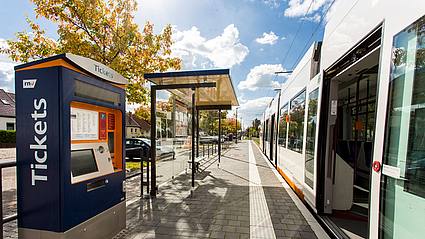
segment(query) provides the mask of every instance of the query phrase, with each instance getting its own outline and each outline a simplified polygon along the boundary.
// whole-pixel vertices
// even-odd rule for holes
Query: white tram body
[[[344,0],[338,4],[336,12],[326,26],[322,42],[314,42],[262,116],[260,144],[263,152],[304,202],[319,215],[335,237],[358,236],[365,238],[422,238],[425,215],[425,0],[396,1],[392,0]],[[359,229],[352,229],[341,224],[341,218],[352,221]]]

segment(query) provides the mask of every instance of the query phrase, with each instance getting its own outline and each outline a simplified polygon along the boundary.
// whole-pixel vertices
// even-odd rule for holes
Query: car
[[[216,143],[218,143],[218,136],[213,136],[212,139],[213,137],[213,142]],[[226,138],[221,137],[221,143],[224,143],[225,139]]]
[[[151,141],[149,139],[143,138],[127,138],[126,141],[126,157],[130,159],[128,160],[132,160],[135,158],[140,158],[140,151],[136,149],[141,147],[145,148],[149,151],[146,152],[148,157],[150,158]],[[159,145],[159,142],[157,142],[156,150],[157,160],[171,159],[175,159],[175,151],[171,148]]]

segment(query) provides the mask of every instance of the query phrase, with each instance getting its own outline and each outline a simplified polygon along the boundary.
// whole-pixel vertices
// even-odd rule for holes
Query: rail
[[[5,217],[3,217],[3,189],[2,170],[3,168],[14,167],[16,167],[17,166],[16,159],[13,161],[8,161],[4,162],[0,161],[0,177],[1,181],[0,186],[0,192],[1,190],[0,197],[1,205],[0,210],[0,214],[2,218],[0,234],[0,238],[3,238],[3,225],[6,223],[16,220],[18,218],[17,216],[17,212],[16,214]]]
[[[149,163],[151,162],[150,157],[150,153],[148,148],[140,147],[133,147],[135,148],[130,148],[126,149],[126,153],[128,152],[135,151],[139,151],[140,159],[140,172],[134,173],[131,174],[126,176],[126,180],[137,176],[141,175],[140,181],[141,185],[141,190],[140,195],[143,196],[143,186],[146,186],[146,194],[149,194]],[[201,142],[202,148],[202,149],[198,150],[202,152],[202,156],[207,156],[209,157],[213,155],[218,152],[218,142],[210,141],[203,141],[205,142]],[[146,162],[147,167],[146,168],[146,175],[147,173],[146,181],[143,181],[144,177],[143,162]],[[227,141],[221,144],[223,149],[227,149],[231,143]]]

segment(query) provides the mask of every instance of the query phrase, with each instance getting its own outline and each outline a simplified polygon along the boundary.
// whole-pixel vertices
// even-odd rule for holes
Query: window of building
[[[6,130],[15,130],[15,123],[6,123]]]

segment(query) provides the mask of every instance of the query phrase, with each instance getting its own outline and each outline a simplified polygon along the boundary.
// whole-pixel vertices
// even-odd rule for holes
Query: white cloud
[[[277,3],[277,0],[263,0],[262,2],[268,6],[272,9],[274,8],[278,8],[280,5],[281,4]]]
[[[240,107],[238,110],[238,120],[240,120],[240,117],[243,117],[243,122],[245,127],[246,127],[252,123],[250,122],[256,118],[261,120],[261,116],[257,114],[262,114],[268,106],[274,97],[263,97],[258,99],[250,100],[245,100],[244,102],[240,102]],[[235,116],[235,108],[232,109],[232,110],[228,112],[227,117],[230,118],[234,118]]]
[[[239,97],[238,98],[238,102],[242,103],[246,103],[244,102],[248,101],[243,99],[244,95],[244,93],[241,93]]]
[[[15,66],[21,63],[18,63],[14,62],[5,54],[0,54],[0,88],[5,90],[7,92],[15,92],[14,81],[14,66]],[[4,39],[0,38],[0,47],[7,47],[7,44],[6,44]]]
[[[289,8],[285,9],[284,15],[287,17],[303,17],[306,15],[306,20],[317,22],[321,21],[321,16],[326,13],[330,5],[332,4],[333,0],[317,0],[313,1],[313,3],[309,0],[290,0],[288,4],[289,4]],[[327,22],[333,14],[338,4],[341,0],[337,0],[333,3],[332,7],[325,17],[325,22]],[[308,14],[305,14],[308,9]],[[311,3],[311,8],[310,6]]]
[[[197,28],[193,26],[190,30],[184,31],[179,31],[175,25],[173,28],[173,34],[172,36],[174,43],[172,47],[172,55],[180,57],[183,60],[182,65],[182,69],[191,69],[197,66],[196,62],[199,61],[203,67],[207,65],[205,61],[211,61],[214,67],[223,68],[231,68],[235,65],[239,64],[244,61],[249,52],[248,48],[239,42],[239,31],[232,23],[224,29],[222,34],[210,40],[205,39]],[[206,59],[197,58],[196,56],[199,56]]]
[[[245,81],[241,81],[238,86],[238,89],[242,89],[240,90],[247,89],[253,91],[257,90],[259,88],[280,88],[281,86],[278,81],[275,81],[271,80],[272,76],[275,75],[275,72],[282,71],[284,70],[280,64],[275,65],[269,64],[263,64],[259,66],[256,66],[249,71],[251,72],[247,75],[247,79]]]
[[[312,22],[316,22],[316,23],[320,22],[321,18],[321,15],[317,13],[315,15],[310,17],[306,17],[305,19]]]
[[[134,113],[136,109],[139,109],[142,104],[140,104],[130,103],[126,102],[126,112],[130,112]]]
[[[263,37],[261,38],[256,38],[255,41],[261,44],[268,44],[272,45],[276,43],[279,38],[280,37],[276,36],[274,32],[272,30],[269,35],[265,32],[263,33]]]

